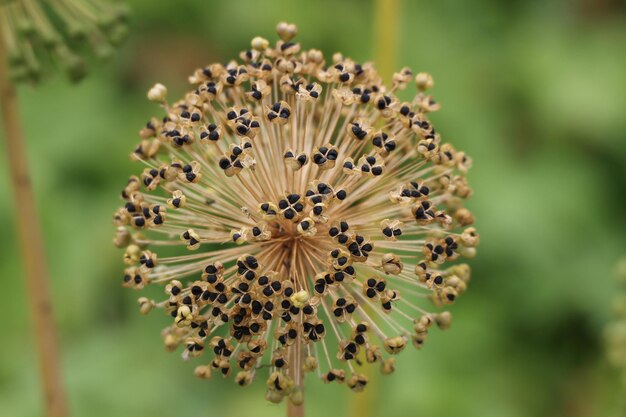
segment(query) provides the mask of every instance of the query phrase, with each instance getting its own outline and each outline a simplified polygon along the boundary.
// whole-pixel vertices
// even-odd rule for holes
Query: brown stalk
[[[17,222],[17,228],[22,256],[29,306],[34,324],[33,330],[38,353],[42,387],[45,395],[45,408],[47,417],[68,417],[68,412],[64,388],[61,377],[57,348],[56,333],[50,300],[47,265],[39,222],[36,210],[31,180],[29,174],[23,133],[21,128],[16,91],[9,79],[3,40],[0,36],[0,100],[6,149],[13,192]]]
[[[399,6],[400,0],[375,0],[374,23],[374,53],[379,70],[381,75],[385,81],[389,82],[395,69],[397,54],[397,50]],[[359,396],[352,396],[349,405],[349,416],[368,417],[376,414],[377,404],[378,400],[377,395],[378,375],[369,367],[364,369],[364,373],[369,379],[368,389]],[[371,312],[370,306],[364,306],[364,312]]]
[[[288,399],[287,413],[287,417],[303,417],[304,415],[304,406],[303,404],[299,405],[295,405],[289,400]]]

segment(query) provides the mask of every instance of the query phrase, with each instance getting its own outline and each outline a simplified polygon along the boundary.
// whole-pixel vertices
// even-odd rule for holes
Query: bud
[[[148,298],[144,297],[140,297],[138,300],[138,304],[140,305],[140,313],[144,315],[148,314],[152,309],[155,305],[154,301],[148,299]]]
[[[297,26],[293,24],[289,24],[285,22],[281,22],[277,25],[276,30],[279,36],[283,41],[287,42],[294,38],[298,31]]]
[[[254,38],[253,38],[251,42],[251,44],[252,48],[258,51],[260,51],[265,50],[269,45],[269,41],[266,39],[258,36]]]
[[[301,308],[305,306],[309,300],[310,297],[308,292],[304,290],[303,290],[294,294],[290,299],[291,301],[296,307]]]
[[[164,102],[167,94],[167,89],[163,84],[157,83],[148,91],[147,96],[150,101],[157,102]]]
[[[435,322],[439,328],[439,329],[443,330],[447,330],[451,325],[451,323],[452,317],[450,312],[446,311],[443,312],[435,315]]]
[[[434,82],[432,77],[429,73],[421,72],[416,75],[415,80],[417,87],[420,91],[424,91],[433,87],[434,86]]]
[[[200,365],[195,368],[194,373],[196,377],[203,379],[207,379],[211,378],[211,370],[210,366],[204,365]]]

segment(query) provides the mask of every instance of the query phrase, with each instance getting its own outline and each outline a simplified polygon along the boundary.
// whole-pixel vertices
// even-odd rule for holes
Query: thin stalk
[[[399,26],[398,19],[399,15],[398,11],[400,0],[375,0],[374,11],[374,54],[378,71],[384,82],[389,82],[395,69],[397,54],[397,45]],[[379,375],[376,371],[374,366],[364,367],[362,372],[369,380],[367,387],[361,394],[351,395],[348,412],[350,416],[359,417],[369,417],[377,414],[379,397],[378,393],[379,387]],[[362,307],[367,311],[372,311],[368,305]]]
[[[295,344],[290,350],[291,373],[296,387],[302,391],[302,395],[304,395],[304,373],[302,369],[302,365],[303,361],[301,360],[302,350],[302,346],[299,339],[298,339]],[[287,400],[287,417],[304,417],[304,401],[299,404],[294,404],[289,397]],[[292,249],[292,261],[289,267],[295,268],[296,262],[295,257],[296,251]],[[287,276],[290,277],[291,273],[287,272]]]
[[[398,47],[397,42],[398,37],[397,33],[399,29],[398,20],[398,8],[400,0],[375,0],[374,15],[374,25],[375,29],[374,38],[374,54],[378,72],[385,83],[389,82],[397,64],[396,61]]]
[[[0,100],[6,149],[11,181],[13,188],[13,198],[17,220],[17,228],[24,269],[28,301],[34,325],[34,332],[39,360],[42,387],[45,394],[45,408],[47,417],[68,417],[68,412],[64,388],[61,377],[57,349],[56,335],[49,292],[48,273],[46,260],[27,162],[24,137],[21,129],[16,92],[9,79],[3,39],[0,35]]]
[[[294,405],[290,400],[288,400],[287,411],[287,417],[304,417],[304,405],[302,404],[298,405]]]

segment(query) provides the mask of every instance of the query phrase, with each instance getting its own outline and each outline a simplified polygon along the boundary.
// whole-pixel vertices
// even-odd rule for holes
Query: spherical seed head
[[[105,59],[112,55],[115,45],[119,45],[124,38],[127,31],[127,13],[122,5],[113,4],[106,0],[74,0],[70,11],[63,3],[38,0],[30,0],[25,7],[19,1],[0,1],[0,20],[5,33],[8,62],[11,77],[13,81],[36,83],[43,74],[55,67],[62,68],[71,82],[77,82],[85,76],[87,69],[82,54],[84,44],[88,42],[91,49],[98,58]]]
[[[257,37],[237,61],[203,67],[190,75],[191,91],[175,103],[166,102],[166,88],[157,83],[147,95],[165,110],[165,116],[152,118],[140,131],[140,141],[130,156],[142,164],[140,175],[131,177],[122,191],[123,205],[113,216],[117,227],[116,246],[126,247],[123,286],[140,289],[147,285],[164,285],[164,300],[140,299],[141,312],[160,307],[169,315],[172,323],[162,332],[166,350],[181,350],[184,359],[208,356],[208,363],[195,369],[201,379],[216,372],[244,387],[260,374],[266,380],[268,401],[301,403],[304,375],[317,369],[325,383],[345,383],[353,392],[365,389],[368,381],[353,364],[376,363],[384,375],[394,372],[395,356],[411,345],[421,350],[432,327],[449,328],[450,314],[435,309],[455,302],[467,289],[471,271],[459,259],[474,256],[480,237],[472,226],[475,217],[462,204],[472,194],[465,176],[472,159],[441,139],[427,115],[438,108],[424,90],[432,84],[432,78],[418,75],[418,91],[411,102],[402,102],[393,93],[410,82],[413,73],[407,67],[395,74],[392,88],[384,87],[372,64],[360,64],[338,53],[327,61],[319,50],[304,50],[292,40],[298,29],[283,22],[277,28],[281,39],[273,46]]]

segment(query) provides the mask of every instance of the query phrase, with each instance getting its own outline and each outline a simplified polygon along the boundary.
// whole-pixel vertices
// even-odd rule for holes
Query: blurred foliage
[[[395,64],[434,74],[434,94],[444,106],[434,119],[441,135],[474,157],[474,167],[469,177],[476,192],[469,204],[477,216],[482,240],[470,290],[453,308],[454,322],[450,332],[434,334],[422,351],[400,355],[396,375],[377,381],[365,398],[341,387],[323,385],[314,378],[307,380],[307,416],[346,415],[358,401],[377,401],[370,415],[481,416],[616,416],[620,395],[617,376],[607,364],[601,337],[615,290],[611,269],[626,251],[624,205],[626,186],[626,5],[613,0],[429,2],[403,0],[398,22],[389,22],[389,30],[397,31],[399,55]],[[96,68],[92,76],[74,89],[54,78],[36,91],[21,87],[22,111],[52,271],[55,308],[64,350],[63,360],[73,416],[192,416],[281,415],[284,407],[265,403],[262,382],[244,390],[217,378],[207,382],[192,378],[193,363],[183,364],[177,354],[165,354],[158,334],[167,317],[139,317],[135,303],[136,293],[120,289],[121,253],[110,244],[114,230],[109,217],[119,203],[117,196],[128,175],[138,170],[127,157],[137,139],[136,132],[157,109],[144,98],[146,89],[156,81],[167,84],[173,98],[184,92],[186,76],[197,66],[234,57],[257,34],[274,40],[274,26],[280,19],[298,23],[303,47],[318,47],[328,54],[338,50],[361,61],[373,59],[373,4],[362,1],[273,1],[231,0],[227,2],[135,0],[130,38],[115,62]],[[41,397],[17,250],[9,185],[5,175],[0,175],[0,274],[3,284],[0,311],[3,318],[0,363],[0,416],[41,416]]]

